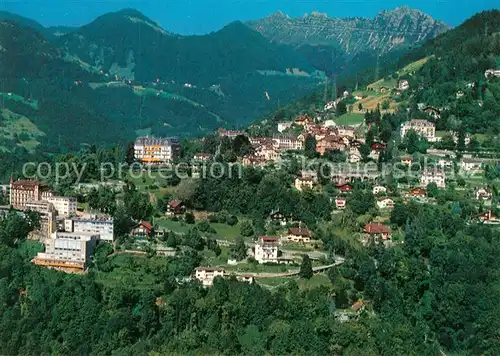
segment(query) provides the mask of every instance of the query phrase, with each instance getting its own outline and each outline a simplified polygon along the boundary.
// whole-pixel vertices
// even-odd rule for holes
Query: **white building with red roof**
[[[277,238],[273,236],[259,236],[259,237],[255,245],[255,260],[260,263],[278,263],[279,242]]]

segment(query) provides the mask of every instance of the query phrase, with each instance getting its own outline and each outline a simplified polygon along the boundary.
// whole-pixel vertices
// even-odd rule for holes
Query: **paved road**
[[[288,272],[280,273],[250,273],[236,272],[235,275],[240,276],[238,275],[245,276],[251,276],[255,278],[268,278],[285,277],[289,277],[298,275],[301,269],[297,269]],[[321,272],[340,265],[344,263],[344,258],[340,257],[336,257],[336,262],[332,264],[314,267],[312,272]]]

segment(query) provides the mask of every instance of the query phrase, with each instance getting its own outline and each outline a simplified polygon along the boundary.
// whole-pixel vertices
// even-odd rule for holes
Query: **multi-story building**
[[[268,236],[259,236],[258,240],[255,245],[255,260],[260,263],[277,263],[278,259],[279,243],[276,237]]]
[[[278,123],[278,128],[277,126],[278,132],[282,133],[284,131],[288,129],[292,126],[292,122],[282,122]]]
[[[313,178],[309,177],[297,177],[294,184],[295,188],[299,191],[301,191],[305,189],[313,189],[314,185],[314,181]]]
[[[164,164],[172,162],[178,157],[180,146],[179,139],[175,137],[164,138],[146,137],[140,137],[135,141],[134,148],[134,158],[144,164],[155,165]]]
[[[403,91],[409,89],[409,84],[408,80],[406,80],[402,79],[404,80],[399,80],[398,83],[398,90]]]
[[[419,119],[415,119],[410,121],[406,122],[401,125],[401,137],[405,137],[409,131],[414,131],[418,134],[425,138],[430,142],[434,142],[436,140],[435,133],[435,126],[433,123],[426,120]]]
[[[64,228],[66,232],[86,232],[96,234],[100,236],[100,240],[110,242],[114,242],[114,221],[112,217],[108,216],[85,215],[85,216],[74,217],[65,220]]]
[[[345,150],[347,146],[342,137],[333,135],[330,135],[325,137],[317,142],[316,147],[316,151],[322,155],[329,151],[334,151],[336,150],[343,151]]]
[[[81,270],[85,270],[90,261],[99,236],[98,234],[79,232],[56,232],[51,235],[51,238],[45,240],[45,252],[39,254],[33,259],[33,263],[44,266],[59,268],[67,268]]]
[[[439,188],[445,188],[446,184],[445,183],[445,173],[443,169],[437,168],[428,168],[424,169],[420,178],[420,184],[424,187],[431,183],[435,183]]]
[[[213,267],[197,267],[195,270],[195,278],[200,281],[203,285],[204,286],[208,287],[213,285],[213,282],[216,277],[221,277],[222,279],[225,275],[225,270],[221,268]]]
[[[304,147],[304,142],[297,137],[296,136],[288,135],[274,135],[273,138],[273,143],[274,147],[280,150],[302,150]]]
[[[57,212],[58,216],[63,217],[67,217],[73,214],[77,211],[77,199],[73,197],[53,196],[46,200],[51,203],[54,207]]]
[[[45,186],[38,181],[34,180],[20,180],[14,181],[11,177],[10,184],[10,205],[15,209],[24,210],[27,202],[37,201],[42,200],[47,200],[53,193]]]
[[[25,203],[24,210],[37,211],[40,215],[40,228],[37,230],[31,232],[29,238],[37,240],[42,240],[51,236],[52,233],[56,231],[57,227],[56,218],[57,213],[52,203],[44,200],[33,200]]]

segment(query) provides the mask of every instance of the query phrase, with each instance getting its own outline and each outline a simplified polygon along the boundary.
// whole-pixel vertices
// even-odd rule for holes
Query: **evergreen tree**
[[[313,275],[312,263],[308,255],[304,254],[302,258],[302,261],[300,269],[299,274],[300,277],[306,279],[310,279]]]

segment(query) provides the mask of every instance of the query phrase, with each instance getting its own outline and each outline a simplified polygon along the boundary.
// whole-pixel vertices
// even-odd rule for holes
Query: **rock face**
[[[402,7],[389,11],[382,11],[374,19],[362,18],[330,18],[326,14],[315,12],[294,19],[281,12],[275,13],[263,19],[246,23],[251,27],[273,41],[299,46],[306,45],[313,45],[330,46],[340,49],[350,56],[354,56],[360,52],[375,51],[380,55],[395,49],[399,49],[417,44],[433,38],[449,29],[447,25],[418,10],[411,9],[407,7]]]

